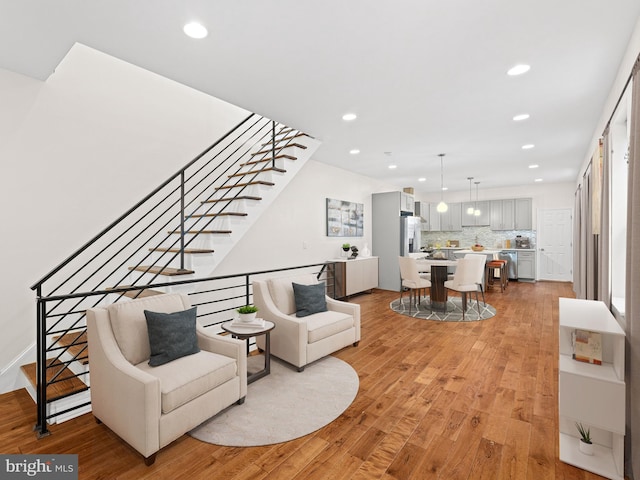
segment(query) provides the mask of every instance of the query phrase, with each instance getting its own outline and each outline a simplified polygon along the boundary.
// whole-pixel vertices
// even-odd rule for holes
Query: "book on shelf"
[[[592,364],[601,365],[602,363],[602,338],[600,333],[577,329],[573,332],[573,343],[574,349],[573,358],[578,361]]]

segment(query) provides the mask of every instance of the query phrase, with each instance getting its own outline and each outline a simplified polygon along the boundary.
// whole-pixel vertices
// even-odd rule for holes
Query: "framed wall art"
[[[364,204],[351,202],[341,200],[326,198],[327,237],[359,237],[364,236],[363,223]]]

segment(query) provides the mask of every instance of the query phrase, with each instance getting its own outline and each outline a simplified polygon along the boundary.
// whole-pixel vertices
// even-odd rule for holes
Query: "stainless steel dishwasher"
[[[507,260],[507,264],[508,278],[511,280],[518,280],[517,263],[517,256],[518,252],[515,250],[502,250],[498,255],[499,259],[503,260]]]

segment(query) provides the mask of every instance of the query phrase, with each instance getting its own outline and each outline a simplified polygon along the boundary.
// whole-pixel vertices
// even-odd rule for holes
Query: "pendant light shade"
[[[441,200],[438,204],[436,208],[437,212],[441,213],[445,213],[448,209],[448,205],[444,202],[443,195],[444,188],[443,175],[443,158],[446,154],[442,153],[438,155],[440,157],[441,163]]]
[[[474,216],[479,216],[481,215],[481,211],[478,208],[478,186],[480,182],[474,182],[476,186],[476,199],[474,213],[473,211]]]
[[[469,200],[470,205],[467,209],[466,213],[469,215],[474,215],[474,211],[475,211],[474,205],[471,205],[473,201],[472,198],[472,186],[471,184],[474,177],[468,177],[470,187],[470,202]]]

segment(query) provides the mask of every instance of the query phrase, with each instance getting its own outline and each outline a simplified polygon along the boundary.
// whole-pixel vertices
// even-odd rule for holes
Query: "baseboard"
[[[36,346],[34,342],[31,346],[13,360],[4,368],[0,372],[0,394],[10,392],[28,386],[28,380],[22,372],[20,368],[22,365],[35,362],[36,356]]]

